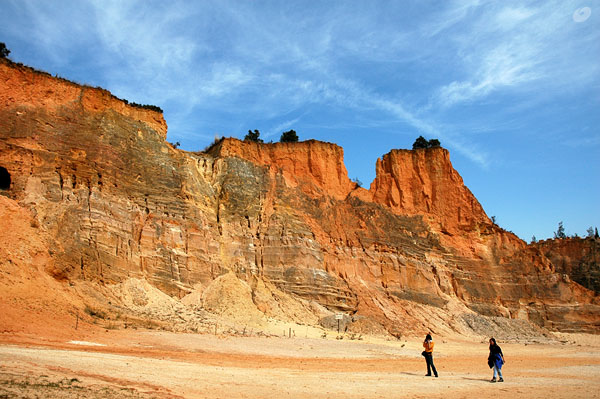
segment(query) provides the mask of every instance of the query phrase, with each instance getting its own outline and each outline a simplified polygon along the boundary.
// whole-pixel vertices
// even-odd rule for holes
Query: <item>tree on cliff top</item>
[[[282,133],[280,140],[280,142],[298,142],[299,139],[296,132],[292,128],[292,130],[285,132]]]
[[[10,50],[7,49],[5,43],[1,42],[0,43],[0,58],[7,58],[10,53]]]
[[[591,225],[586,231],[587,232],[587,236],[585,237],[592,238],[594,237],[594,229]]]
[[[429,148],[436,148],[441,147],[441,144],[439,140],[437,139],[432,139],[428,141]]]
[[[247,135],[245,136],[244,141],[251,141],[261,143],[263,143],[263,140],[259,138],[260,134],[259,130],[256,130],[256,128],[253,132],[250,130],[249,130]]]
[[[428,141],[422,136],[419,136],[415,141],[413,144],[413,150],[416,149],[437,148],[441,146],[440,140],[436,139],[432,139]]]
[[[566,234],[565,231],[562,220],[561,222],[559,222],[557,231],[555,232],[554,233],[554,238],[557,239],[562,239],[566,238]]]
[[[419,136],[415,141],[413,144],[413,149],[429,148],[428,147],[428,142],[423,136]]]

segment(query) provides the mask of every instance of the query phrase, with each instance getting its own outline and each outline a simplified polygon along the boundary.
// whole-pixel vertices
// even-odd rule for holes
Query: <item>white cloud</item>
[[[296,118],[294,119],[285,121],[268,130],[264,135],[264,139],[265,138],[275,137],[281,134],[291,128],[299,122],[301,118]]]
[[[597,68],[586,57],[586,51],[578,53],[576,49],[581,48],[583,43],[587,41],[589,47],[598,47],[589,40],[598,36],[597,32],[587,32],[577,38],[573,36],[571,22],[568,17],[572,11],[569,5],[562,3],[545,4],[535,8],[495,6],[492,2],[480,7],[480,14],[455,37],[460,37],[456,51],[459,56],[455,71],[464,71],[461,78],[450,81],[438,89],[436,96],[440,106],[447,107],[480,99],[501,91],[529,89],[532,93],[540,92],[540,87],[544,87],[547,96],[553,87],[556,91],[561,86],[579,84],[590,79]]]
[[[220,63],[217,63],[212,66],[212,70],[210,76],[203,81],[197,82],[198,86],[197,88],[203,96],[220,97],[251,81],[253,77],[242,71],[240,67],[236,65],[228,65]]]
[[[529,46],[521,46],[517,44],[507,45],[503,44],[490,51],[480,60],[476,71],[470,80],[460,81],[454,81],[440,88],[438,95],[443,106],[450,106],[460,102],[476,100],[500,89],[512,87],[541,78],[541,71],[536,70],[537,61]]]
[[[468,144],[451,132],[443,130],[431,122],[416,116],[412,113],[406,110],[402,104],[382,99],[371,98],[370,101],[377,106],[389,112],[401,120],[413,127],[419,132],[431,138],[437,138],[443,141],[444,146],[455,149],[467,158],[485,168],[489,167],[489,158],[488,154],[478,148],[473,144]]]
[[[477,0],[471,0],[469,1],[463,0],[451,2],[449,7],[443,10],[429,22],[423,25],[422,31],[424,36],[433,37],[438,35],[459,24],[461,24],[470,16],[474,9],[480,6],[481,1]]]
[[[511,7],[507,7],[503,9],[496,15],[495,22],[498,28],[507,31],[516,27],[517,25],[522,23],[529,18],[536,14],[537,11],[523,7],[519,7],[515,8]]]

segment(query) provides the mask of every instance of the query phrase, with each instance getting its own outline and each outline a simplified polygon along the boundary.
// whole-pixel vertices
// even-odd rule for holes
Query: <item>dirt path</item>
[[[557,344],[549,345],[502,344],[508,362],[504,369],[506,383],[489,384],[491,373],[485,364],[487,349],[484,342],[439,341],[435,360],[441,378],[425,378],[424,362],[420,357],[420,343],[416,340],[400,341],[340,341],[309,338],[299,339],[218,336],[136,331],[109,331],[94,337],[96,341],[45,341],[42,345],[27,337],[0,337],[4,344],[0,345],[0,398],[37,397],[42,393],[46,397],[72,398],[79,397],[104,397],[264,398],[274,397],[305,398],[467,398],[493,396],[497,398],[600,398],[600,340],[590,336],[582,346]]]

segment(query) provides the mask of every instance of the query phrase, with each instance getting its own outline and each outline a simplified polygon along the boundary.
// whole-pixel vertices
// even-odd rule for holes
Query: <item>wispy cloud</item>
[[[439,99],[443,106],[450,106],[460,102],[476,100],[498,90],[512,87],[541,78],[543,73],[535,68],[538,63],[529,46],[521,46],[517,44],[502,44],[487,53],[479,62],[476,70],[470,80],[454,81],[440,88],[438,94]]]
[[[500,91],[530,88],[538,84],[548,87],[559,85],[578,84],[591,77],[589,73],[578,73],[581,68],[589,72],[590,68],[589,61],[577,64],[576,60],[581,58],[582,54],[578,54],[575,48],[597,36],[597,30],[583,34],[576,38],[577,42],[573,43],[573,24],[569,17],[573,6],[560,2],[554,2],[536,7],[514,7],[489,3],[480,7],[478,15],[473,16],[473,22],[465,27],[464,31],[456,33],[461,39],[456,50],[460,56],[456,68],[465,72],[462,78],[454,80],[440,87],[436,95],[440,105],[447,107],[480,99]]]
[[[431,138],[435,137],[443,140],[445,146],[456,150],[474,162],[485,168],[489,166],[490,161],[487,153],[478,148],[473,144],[468,144],[458,137],[452,132],[439,128],[435,122],[419,116],[415,112],[408,109],[404,104],[397,100],[393,100],[379,95],[368,89],[362,87],[356,82],[339,79],[328,84],[322,83],[316,86],[310,82],[304,82],[299,86],[306,89],[305,95],[312,98],[316,102],[326,103],[333,102],[343,106],[352,108],[361,113],[371,111],[377,111],[389,115],[393,120],[409,126],[414,129],[417,133]]]
[[[281,134],[285,131],[293,127],[299,122],[301,118],[300,117],[289,120],[287,120],[273,127],[265,132],[264,137],[267,138],[276,137],[276,136]]]
[[[431,21],[423,25],[421,29],[423,35],[427,37],[433,37],[438,35],[464,21],[472,12],[476,8],[480,6],[481,1],[477,0],[465,1],[453,1],[446,4],[450,5],[447,9],[442,9],[438,14],[433,17]]]
[[[565,145],[572,148],[583,148],[596,147],[600,146],[600,134],[597,134],[593,136],[586,136],[568,140],[564,142]]]
[[[419,132],[431,138],[435,137],[444,141],[444,146],[454,149],[472,161],[485,168],[489,166],[490,162],[488,154],[477,147],[473,143],[469,144],[465,143],[463,139],[458,138],[453,131],[442,129],[438,127],[432,122],[418,117],[406,110],[402,104],[382,99],[370,99],[374,104],[396,116],[400,120],[415,128]]]

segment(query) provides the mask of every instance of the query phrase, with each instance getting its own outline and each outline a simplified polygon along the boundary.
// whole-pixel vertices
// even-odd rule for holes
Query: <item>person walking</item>
[[[495,338],[490,338],[489,343],[489,349],[488,364],[490,368],[493,368],[493,377],[491,381],[494,384],[497,380],[497,376],[499,377],[498,382],[504,382],[503,376],[501,371],[502,367],[505,362],[502,351],[499,345],[497,345]]]
[[[427,372],[426,376],[432,376],[431,372],[432,370],[434,375],[437,379],[438,374],[433,362],[433,353],[434,343],[430,334],[427,334],[423,343],[423,347],[426,349],[421,353],[425,358],[427,366]]]

